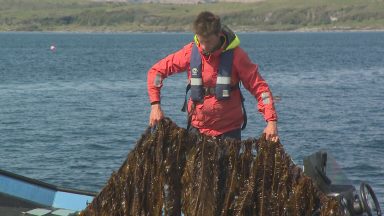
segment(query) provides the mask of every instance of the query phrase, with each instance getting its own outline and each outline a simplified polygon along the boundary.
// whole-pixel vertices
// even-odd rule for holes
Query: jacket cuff
[[[271,121],[277,121],[278,119],[276,113],[271,113],[273,114],[265,115],[265,120],[266,122]]]

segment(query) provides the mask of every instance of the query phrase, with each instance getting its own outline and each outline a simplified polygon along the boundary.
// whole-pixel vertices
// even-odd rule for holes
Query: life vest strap
[[[186,88],[185,97],[184,103],[182,109],[181,110],[182,112],[186,112],[187,104],[187,98],[188,92],[191,88],[191,86],[189,83]]]
[[[203,95],[206,96],[211,95],[215,96],[216,94],[216,88],[214,87],[203,87]],[[238,84],[234,86],[231,86],[231,90],[234,90],[239,89],[239,85]]]
[[[243,122],[243,126],[242,124],[241,130],[244,130],[246,128],[247,122],[247,115],[246,110],[244,104],[245,99],[241,91],[240,90],[240,86],[239,88],[241,99],[242,108],[244,117]]]

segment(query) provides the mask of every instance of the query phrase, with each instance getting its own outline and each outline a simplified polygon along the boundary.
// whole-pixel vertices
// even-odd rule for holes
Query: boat
[[[97,194],[93,192],[64,188],[53,185],[34,179],[12,173],[4,170],[0,170],[0,216],[17,216],[21,215],[32,216],[71,216],[76,215],[79,211],[84,210]],[[381,209],[377,198],[371,186],[365,182],[361,182],[360,191],[357,190],[343,172],[340,166],[332,155],[324,151],[318,151],[308,156],[304,157],[303,163],[304,174],[310,177],[322,192],[329,196],[335,197],[341,205],[344,216],[382,215]],[[314,216],[319,215],[315,213]]]
[[[32,216],[41,216],[45,215],[56,216],[66,216],[75,215],[75,213],[86,208],[88,203],[92,203],[93,198],[98,194],[94,192],[65,188],[46,183],[41,181],[23,176],[4,170],[0,170],[0,216],[17,216],[21,215]]]
[[[370,185],[362,180],[359,190],[356,188],[343,172],[341,167],[337,162],[334,156],[324,150],[320,150],[308,156],[304,157],[303,163],[304,163],[303,169],[305,174],[311,178],[321,191],[328,196],[336,198],[342,209],[343,215],[348,216],[362,216],[366,215],[371,216],[381,216],[382,213],[380,205],[375,193]]]

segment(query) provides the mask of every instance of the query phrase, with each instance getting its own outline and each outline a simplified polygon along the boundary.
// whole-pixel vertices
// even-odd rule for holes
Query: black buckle
[[[203,91],[204,96],[213,95],[215,95],[215,88],[211,87],[205,87],[204,86]]]

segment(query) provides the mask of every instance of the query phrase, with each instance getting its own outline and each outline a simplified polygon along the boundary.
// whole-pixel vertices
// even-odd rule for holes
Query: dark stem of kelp
[[[249,215],[272,216],[291,215],[295,216],[306,215],[310,216],[314,214],[326,216],[335,215],[342,215],[338,201],[328,197],[317,189],[310,178],[304,175],[301,169],[295,165],[280,143],[266,141],[264,135],[258,139],[250,139],[243,141],[225,140],[189,132],[178,126],[168,119],[160,121],[155,131],[147,129],[118,171],[113,173],[106,185],[89,206],[79,214],[83,216],[164,215],[179,215],[183,214],[189,216]]]

